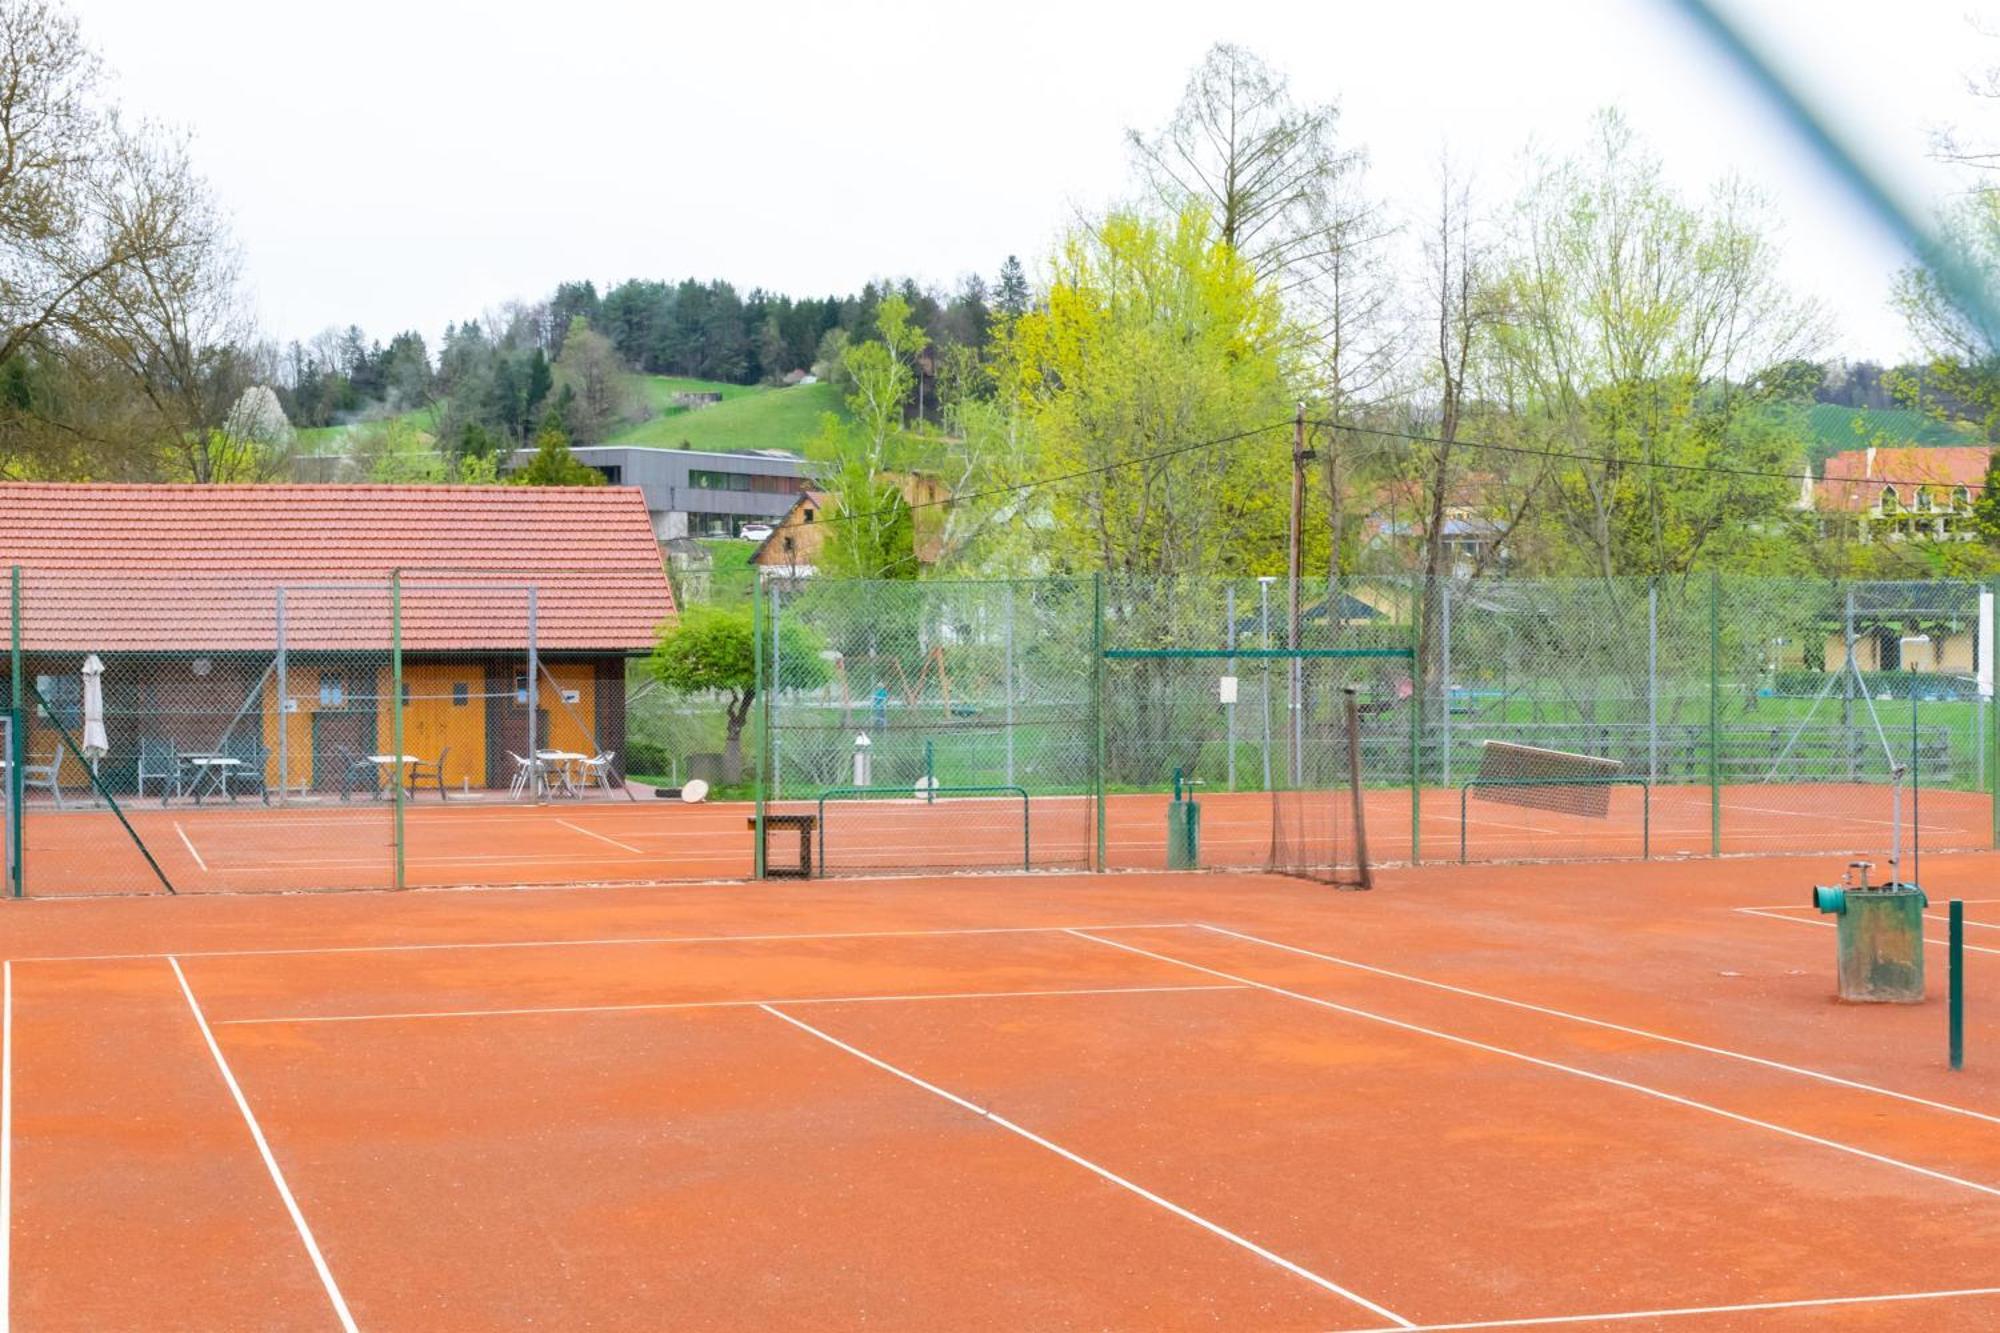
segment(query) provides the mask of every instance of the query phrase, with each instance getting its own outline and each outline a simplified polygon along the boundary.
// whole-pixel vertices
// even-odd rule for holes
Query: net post
[[[1650,860],[1650,824],[1652,784],[1650,781],[1641,785],[1642,795],[1642,860]]]
[[[1107,841],[1106,824],[1104,696],[1106,679],[1104,649],[1104,591],[1102,570],[1092,574],[1092,680],[1093,779],[1095,818],[1095,870],[1101,873],[1107,869],[1106,860]]]
[[[406,854],[404,736],[402,612],[400,569],[392,569],[390,576],[392,743],[394,752],[391,757],[390,774],[394,795],[394,865],[393,888],[400,891],[406,887]]]
[[[274,620],[275,624],[276,721],[278,750],[278,800],[281,807],[286,803],[289,778],[289,759],[288,668],[286,589],[282,585],[275,590]]]
[[[1948,954],[1948,1029],[1949,1067],[1955,1071],[1962,1070],[1964,1049],[1964,1018],[1963,941],[1964,929],[1963,900],[1954,899],[1949,903]]]
[[[22,639],[22,567],[16,564],[10,567],[10,701],[12,724],[9,729],[9,762],[6,775],[13,818],[9,822],[11,880],[9,886],[10,896],[23,898],[25,880],[24,851],[26,728],[24,709],[24,659]]]
[[[1722,824],[1720,751],[1720,572],[1712,570],[1710,582],[1710,647],[1708,743],[1708,760],[1711,814],[1711,855],[1720,856]]]
[[[1422,785],[1421,762],[1421,737],[1424,711],[1419,652],[1412,651],[1407,663],[1410,674],[1412,708],[1408,728],[1408,745],[1411,827],[1411,865],[1421,864],[1421,805]],[[1357,803],[1361,795],[1357,792]]]
[[[1459,837],[1460,847],[1459,864],[1466,864],[1468,850],[1467,835],[1468,795],[1474,780],[1469,780],[1460,787]]]
[[[752,617],[753,659],[753,688],[756,694],[759,722],[757,743],[753,765],[754,830],[753,835],[753,877],[760,880],[766,878],[766,805],[765,776],[770,729],[770,703],[764,668],[764,629],[765,621],[763,580],[759,578],[753,584]],[[821,837],[821,865],[824,870],[824,821],[822,800]]]

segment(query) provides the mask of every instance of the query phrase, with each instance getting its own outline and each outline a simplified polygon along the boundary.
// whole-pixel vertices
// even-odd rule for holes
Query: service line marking
[[[167,959],[177,979],[204,1040],[229,1091],[241,1114],[287,1212],[291,1218],[343,1329],[348,1333],[358,1333],[356,1325],[258,1122],[220,1047],[176,957],[169,955]]]
[[[1682,1307],[1591,1314],[1517,1318],[1417,1325],[1409,1333],[1452,1333],[1456,1331],[1549,1326],[1590,1323],[1705,1316],[1719,1314],[1909,1302],[2000,1295],[2000,1286],[1841,1297],[1799,1299],[1694,1307]],[[1407,1326],[1398,1325],[1383,1329],[1360,1330],[1355,1333],[1387,1333]]]
[[[1767,1121],[1650,1086],[1347,1005],[1073,929],[1072,934],[1117,949],[1171,963],[1215,977],[1244,984],[1331,1011],[1592,1081],[1719,1117],[2000,1199],[2000,1187],[1992,1186]]]
[[[1814,927],[1837,928],[1837,923],[1783,914],[1779,912],[1756,908],[1735,908],[1738,913]],[[1967,951],[2000,955],[2000,949],[1967,944],[1963,946]],[[1941,947],[1947,945],[1949,941],[1925,936],[1925,943]]]
[[[635,855],[646,854],[640,849],[582,827],[565,819],[555,819],[556,823],[575,832]]]
[[[284,948],[213,950],[16,957],[11,961],[49,963],[119,961],[175,957],[193,958],[300,956],[445,951],[730,943],[921,938],[1018,934],[1055,934],[1075,930],[1139,930],[1188,928],[1186,922],[1154,922],[1067,926],[973,927],[841,932],[816,932],[541,939],[512,941],[432,942],[372,945],[307,946]]]
[[[1052,1153],[1262,1259],[1387,1320],[1396,1329],[1415,1328],[1413,1322],[1335,1282],[1173,1202],[1044,1137],[991,1110],[875,1056],[767,1003],[762,1010],[827,1044],[961,1108]]]
[[[1089,996],[1178,993],[1205,991],[1238,991],[1250,988],[1241,984],[1218,984],[1077,988],[976,992],[914,993],[817,997],[813,996],[674,1002],[639,1002],[616,1004],[321,1015],[287,1015],[216,1020],[216,1025],[315,1024],[385,1021],[719,1009],[781,1005],[880,1003],[1044,997],[1078,995]]]
[[[199,868],[205,873],[209,873],[209,867],[204,860],[180,822],[175,820],[173,826],[180,839]]]
[[[1199,929],[1265,947],[1420,986],[1739,1061],[1998,1125],[2000,1116],[1805,1067],[1512,998],[1397,971],[1204,923]]]

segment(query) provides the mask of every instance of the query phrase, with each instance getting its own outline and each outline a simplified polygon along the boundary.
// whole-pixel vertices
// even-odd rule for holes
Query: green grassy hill
[[[723,451],[771,448],[801,452],[825,413],[845,414],[837,390],[824,383],[782,388],[737,385],[677,378],[648,376],[637,378],[636,389],[660,414],[614,433],[605,443]],[[669,405],[672,393],[702,391],[723,393],[722,403],[694,409]]]
[[[1979,431],[1959,423],[1944,422],[1919,411],[1904,409],[1853,409],[1831,404],[1816,404],[1804,410],[1809,460],[1816,472],[1832,454],[1874,445],[1887,447],[1908,445],[1939,446],[1978,443]]]

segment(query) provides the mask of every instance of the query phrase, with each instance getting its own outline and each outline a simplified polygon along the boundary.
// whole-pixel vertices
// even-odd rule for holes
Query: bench
[[[813,837],[817,822],[816,815],[801,813],[767,813],[763,816],[765,848],[765,877],[770,878],[791,878],[810,879],[813,875]],[[772,865],[769,854],[770,833],[773,829],[796,831],[799,835],[799,852],[797,868]],[[746,826],[755,834],[759,818],[754,814],[746,817]]]

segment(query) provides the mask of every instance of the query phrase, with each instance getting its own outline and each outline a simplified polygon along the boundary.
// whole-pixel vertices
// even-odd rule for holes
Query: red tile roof
[[[1896,486],[1901,507],[1906,510],[1915,508],[1915,490],[1922,485],[1945,491],[1938,499],[1949,500],[1949,489],[1960,486],[1975,490],[1982,485],[1992,447],[1984,446],[1892,447],[1850,450],[1830,456],[1825,462],[1822,479],[1815,486],[1815,508],[1833,510],[1873,509],[1886,486]]]
[[[403,570],[404,647],[413,653],[524,647],[527,584],[536,588],[537,642],[543,651],[638,652],[650,648],[658,625],[676,613],[642,493],[637,487],[578,488],[327,485],[220,486],[55,484],[0,484],[0,565],[23,568],[23,643],[32,651],[268,651],[274,646],[275,591],[286,587],[287,641],[292,649],[386,649],[390,641],[389,572]]]

